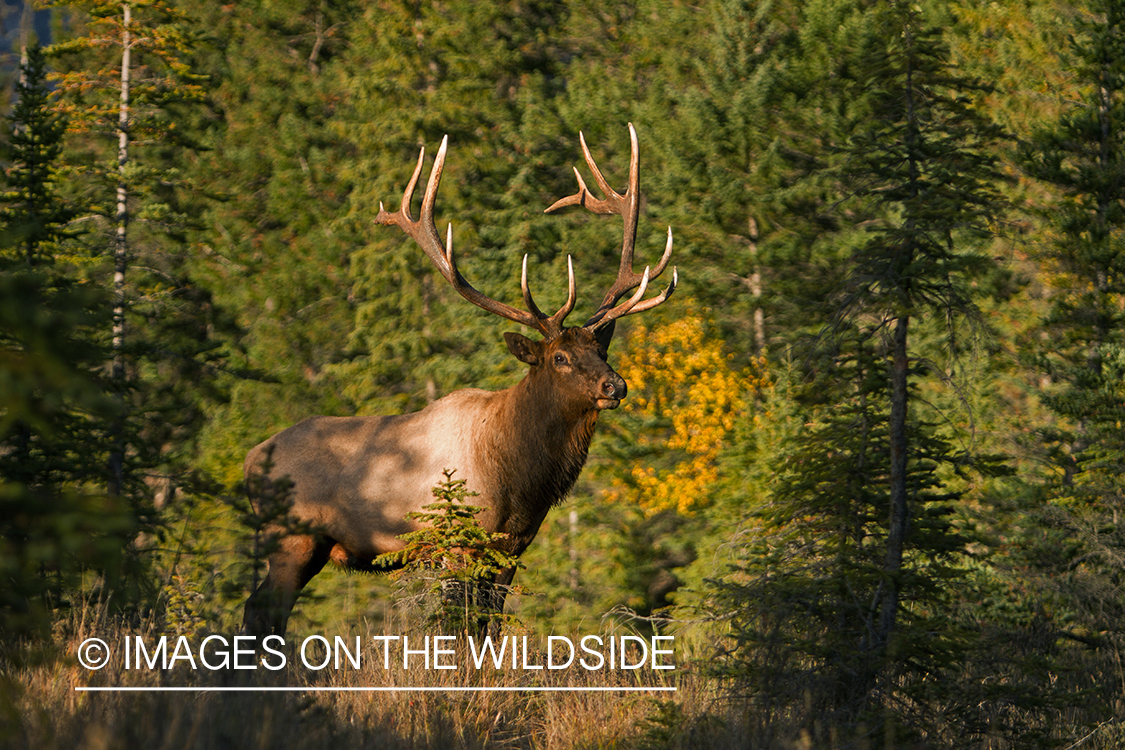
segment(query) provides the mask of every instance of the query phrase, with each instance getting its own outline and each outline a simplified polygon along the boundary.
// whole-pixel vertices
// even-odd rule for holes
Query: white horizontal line
[[[74,687],[75,692],[650,692],[654,691],[667,692],[677,692],[677,687],[550,687],[476,687],[472,686],[452,687],[325,687],[319,686],[297,687],[190,687],[163,686],[159,687],[100,686],[96,687]]]

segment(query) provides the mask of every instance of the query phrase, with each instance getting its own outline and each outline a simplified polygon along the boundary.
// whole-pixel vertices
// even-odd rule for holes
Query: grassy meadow
[[[676,643],[676,670],[596,671],[569,669],[556,671],[484,667],[477,671],[458,649],[456,670],[425,669],[417,658],[404,670],[399,655],[392,650],[389,669],[384,668],[385,649],[370,628],[340,626],[350,644],[358,634],[363,640],[362,667],[306,669],[295,651],[304,634],[290,635],[286,668],[276,671],[193,670],[183,659],[168,669],[124,669],[120,645],[129,636],[154,644],[159,636],[146,628],[130,628],[86,610],[61,625],[56,636],[61,658],[6,669],[0,677],[0,741],[5,747],[41,750],[285,748],[612,748],[740,746],[737,728],[715,718],[721,701],[712,684],[701,678]],[[116,651],[108,666],[96,671],[85,669],[76,659],[81,643],[98,636]],[[522,689],[564,686],[578,688],[675,687],[675,692],[547,691]],[[137,688],[192,687],[196,692],[90,692],[77,688],[106,686]],[[543,664],[542,648],[525,655],[528,665]],[[492,688],[496,691],[460,692],[447,689],[467,686]],[[309,688],[275,693],[251,688]],[[361,691],[355,688],[408,688],[422,689]],[[219,651],[212,650],[209,663],[219,664]],[[189,638],[197,647],[203,636]]]

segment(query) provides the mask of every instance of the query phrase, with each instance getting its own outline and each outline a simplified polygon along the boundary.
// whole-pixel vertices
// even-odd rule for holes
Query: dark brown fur
[[[243,464],[249,488],[269,457],[274,477],[288,477],[293,483],[292,517],[315,532],[284,538],[280,549],[269,557],[269,575],[246,603],[244,627],[251,635],[282,634],[298,591],[330,560],[361,567],[382,553],[402,550],[399,536],[417,526],[406,517],[432,501],[431,489],[442,480],[445,470],[456,470],[484,509],[478,518],[486,530],[508,534],[507,550],[518,555],[532,542],[547,512],[570,492],[585,462],[599,410],[616,407],[626,393],[626,384],[605,362],[616,319],[660,306],[675,291],[677,275],[662,293],[643,300],[649,282],[661,276],[673,252],[671,228],[661,260],[640,274],[632,269],[640,202],[638,141],[631,124],[629,184],[624,195],[611,190],[581,137],[584,157],[605,197],[592,196],[576,169],[579,191],[550,205],[547,212],[578,205],[600,214],[621,214],[624,224],[621,260],[617,277],[592,317],[577,329],[563,326],[577,299],[573,266],[568,260],[568,298],[562,308],[548,317],[534,303],[527,282],[527,259],[525,255],[521,285],[526,311],[489,298],[472,287],[457,269],[450,230],[444,243],[437,232],[433,212],[449,139],[443,139],[432,168],[417,221],[411,215],[412,197],[424,164],[424,149],[397,211],[389,212],[381,205],[374,222],[398,227],[417,242],[452,287],[477,307],[539,331],[545,340],[533,341],[513,332],[504,336],[510,352],[531,368],[526,377],[513,387],[496,393],[467,389],[450,394],[417,413],[387,417],[311,418],[278,434],[251,450]],[[509,584],[516,569],[508,568],[494,583]],[[502,593],[492,601],[503,606]]]
[[[531,543],[548,511],[570,492],[585,462],[600,409],[615,407],[628,387],[605,361],[612,326],[596,335],[585,329],[568,329],[551,341],[533,341],[512,332],[505,337],[512,353],[531,367],[525,377],[512,388],[493,393],[469,389],[455,393],[414,414],[391,417],[313,418],[276,435],[249,452],[244,469],[249,481],[260,472],[263,457],[270,455],[273,478],[287,477],[293,484],[291,517],[315,528],[317,533],[284,537],[279,549],[269,556],[269,575],[247,602],[244,626],[249,635],[282,634],[299,590],[329,561],[364,569],[376,555],[401,549],[398,535],[417,527],[404,516],[432,501],[431,488],[441,480],[443,469],[455,469],[480,496],[472,501],[486,510],[479,517],[486,530],[508,533],[507,552],[519,555]],[[511,583],[513,568],[500,575],[495,583]],[[380,476],[388,470],[399,470],[397,478]]]

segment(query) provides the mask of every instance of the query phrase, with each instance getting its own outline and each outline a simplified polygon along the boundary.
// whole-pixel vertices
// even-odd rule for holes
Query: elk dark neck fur
[[[538,517],[563,500],[572,488],[586,460],[599,411],[591,404],[584,408],[562,403],[554,389],[535,373],[530,373],[513,387],[499,393],[501,421],[509,431],[506,435],[495,433],[490,458],[500,466],[497,476],[506,477],[506,493],[515,507],[509,509],[514,515],[527,517],[513,520],[517,523]]]

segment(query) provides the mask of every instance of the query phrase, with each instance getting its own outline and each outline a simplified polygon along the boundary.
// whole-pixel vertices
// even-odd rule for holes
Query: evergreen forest
[[[21,748],[996,748],[1116,748],[1125,745],[1125,147],[1125,2],[1117,0],[253,0],[49,0],[6,8],[10,42],[0,99],[0,747]],[[528,370],[505,349],[503,333],[520,328],[466,302],[410,238],[373,222],[381,203],[396,207],[424,146],[427,166],[446,135],[449,149],[436,209],[439,230],[450,222],[461,272],[482,293],[521,309],[521,262],[544,311],[564,304],[569,256],[578,280],[577,319],[590,314],[618,272],[622,218],[543,210],[574,191],[574,167],[588,178],[579,133],[614,189],[625,186],[632,122],[639,136],[641,193],[636,269],[658,262],[671,226],[679,286],[664,304],[618,322],[609,361],[630,389],[618,409],[602,413],[584,473],[523,556],[504,627],[533,639],[600,631],[676,637],[675,692],[600,695],[116,694],[74,691],[113,677],[79,668],[75,646],[89,636],[235,634],[263,561],[256,535],[265,521],[245,499],[242,459],[253,445],[308,416],[411,413],[460,388],[506,389]],[[301,595],[289,633],[383,633],[416,627],[396,579],[326,568]],[[117,678],[184,684],[177,671]]]

